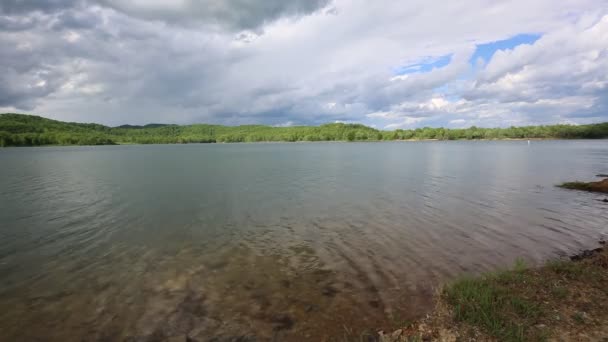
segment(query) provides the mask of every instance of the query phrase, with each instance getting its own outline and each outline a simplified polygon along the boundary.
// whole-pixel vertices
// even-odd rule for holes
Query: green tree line
[[[83,145],[200,143],[263,142],[283,141],[287,142],[306,141],[363,141],[436,139],[441,140],[508,139],[591,139],[608,138],[608,123],[584,125],[555,125],[500,128],[487,128],[473,127],[462,129],[433,128],[429,127],[406,130],[383,131],[359,124],[350,124],[336,123],[314,126],[277,127],[258,125],[226,126],[202,124],[186,125],[173,125],[153,124],[142,126],[128,126],[110,127],[97,124],[89,124],[65,122],[43,118],[38,116],[8,113],[0,115],[0,146]]]

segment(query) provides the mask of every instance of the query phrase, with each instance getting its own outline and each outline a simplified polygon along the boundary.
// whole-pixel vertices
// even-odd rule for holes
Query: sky
[[[0,5],[0,112],[32,113],[57,120],[100,123],[108,125],[162,123],[264,124],[277,126],[312,125],[335,122],[360,123],[381,129],[429,127],[500,127],[559,123],[580,124],[608,121],[608,0],[463,0],[457,1],[323,0],[1,0]]]

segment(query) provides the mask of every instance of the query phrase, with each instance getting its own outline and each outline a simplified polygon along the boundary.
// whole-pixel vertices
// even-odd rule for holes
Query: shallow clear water
[[[319,340],[347,335],[360,336],[362,331],[391,326],[425,312],[436,285],[460,274],[482,272],[509,265],[519,256],[533,263],[593,246],[608,233],[608,213],[600,195],[554,188],[554,184],[572,180],[592,180],[597,173],[608,173],[608,141],[546,141],[532,142],[506,141],[500,142],[330,143],[175,145],[26,148],[0,148],[0,335],[9,340],[160,340],[173,336],[187,336],[204,341],[239,337],[260,340]]]

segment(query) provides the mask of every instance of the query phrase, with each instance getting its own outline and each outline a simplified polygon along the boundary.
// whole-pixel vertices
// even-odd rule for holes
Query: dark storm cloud
[[[7,16],[0,16],[0,31],[8,32],[13,31],[21,31],[30,29],[34,27],[39,23],[36,17],[29,17]]]
[[[37,11],[48,13],[57,11],[76,6],[76,5],[82,1],[79,0],[2,0],[0,3],[0,14],[13,15]]]
[[[11,106],[27,110],[34,109],[36,99],[45,97],[60,87],[65,78],[63,74],[52,69],[38,69],[34,72],[18,73],[13,69],[5,67],[0,67],[0,107],[7,106]]]
[[[137,18],[159,20],[178,25],[211,25],[234,30],[257,30],[263,25],[284,17],[289,17],[306,15],[325,7],[330,0],[202,0],[164,1],[101,0],[3,0],[0,4],[0,14],[15,15],[36,12],[51,13],[84,5],[97,5],[109,7]]]
[[[87,11],[80,11],[73,9],[68,9],[70,10],[65,10],[56,15],[51,28],[60,30],[65,29],[79,30],[88,29],[92,29],[96,27],[102,23],[102,20],[98,14],[93,12]]]
[[[237,30],[256,30],[265,24],[276,20],[282,17],[289,17],[309,14],[326,6],[329,0],[205,0],[186,0],[172,4],[155,1],[151,2],[120,0],[99,0],[100,3],[135,17],[165,21],[174,24],[207,24]]]
[[[0,106],[28,110],[35,108],[38,100],[49,96],[66,85],[70,78],[78,74],[84,65],[112,59],[112,50],[108,41],[102,38],[108,33],[104,30],[90,30],[102,22],[93,10],[69,8],[69,3],[65,3],[63,7],[58,4],[43,6],[35,6],[34,2],[26,2],[8,8],[13,13],[35,9],[34,12],[0,16],[0,45],[4,48],[0,49]],[[8,25],[12,29],[4,29]],[[7,2],[2,4],[7,8]],[[48,9],[48,13],[41,12]]]

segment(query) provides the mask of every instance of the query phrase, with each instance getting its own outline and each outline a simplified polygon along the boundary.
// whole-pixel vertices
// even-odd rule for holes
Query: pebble
[[[290,330],[295,324],[295,322],[292,317],[286,314],[279,314],[274,316],[271,320],[273,324],[273,330],[277,331],[284,330]]]

